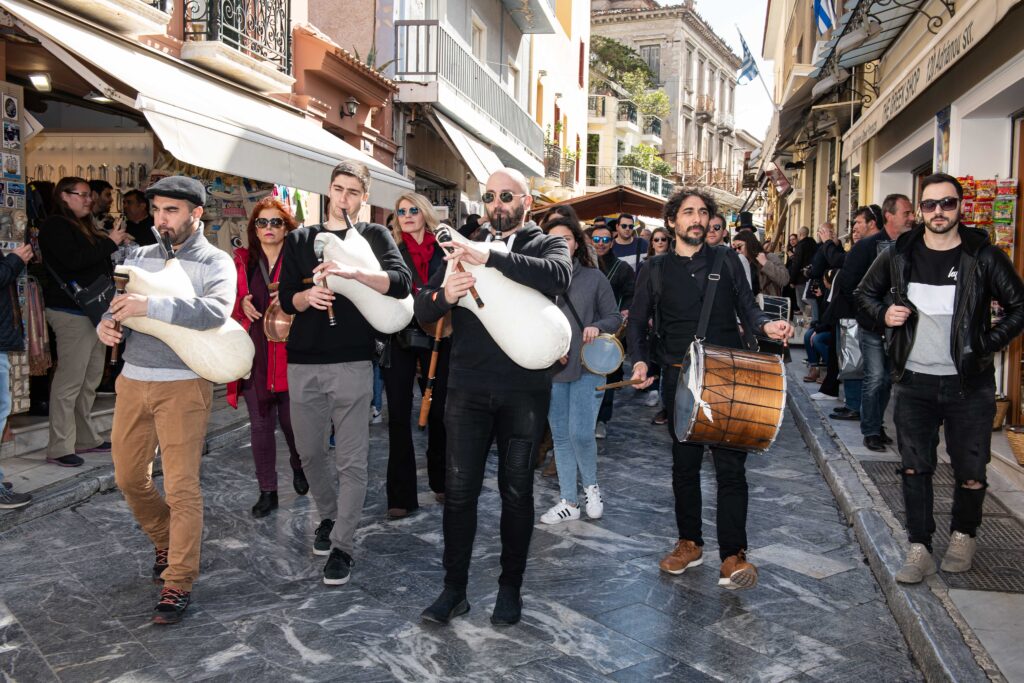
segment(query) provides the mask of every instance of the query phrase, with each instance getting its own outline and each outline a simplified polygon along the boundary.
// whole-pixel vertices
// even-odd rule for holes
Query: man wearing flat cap
[[[140,247],[125,263],[154,273],[162,270],[169,258],[176,257],[192,283],[195,295],[155,296],[128,294],[116,296],[96,331],[101,341],[111,347],[126,337],[125,363],[116,385],[117,395],[111,439],[116,482],[138,523],[155,546],[154,581],[164,584],[151,620],[160,625],[180,622],[191,598],[192,585],[198,576],[203,519],[203,504],[200,486],[200,465],[212,400],[212,383],[198,376],[160,339],[134,330],[115,331],[115,323],[134,317],[147,317],[194,331],[220,327],[230,316],[235,296],[236,271],[231,258],[204,238],[201,218],[206,197],[205,187],[195,179],[177,176],[164,178],[150,186],[145,193],[153,208],[154,225],[164,243]],[[151,474],[156,445],[160,444],[165,497],[155,488]]]

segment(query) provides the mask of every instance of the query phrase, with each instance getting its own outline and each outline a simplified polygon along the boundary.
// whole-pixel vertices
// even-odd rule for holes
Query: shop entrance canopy
[[[400,194],[414,190],[412,182],[328,132],[297,110],[260,97],[199,71],[190,65],[55,11],[47,11],[25,0],[0,0],[0,6],[21,20],[23,28],[105,94],[115,100],[125,102],[141,111],[165,147],[180,161],[222,172],[319,193],[326,192],[332,168],[343,159],[362,162],[371,170],[370,202],[378,206],[392,206]],[[134,90],[134,99],[106,82],[98,70]]]
[[[617,186],[603,191],[544,206],[536,209],[532,213],[533,220],[540,224],[554,206],[565,205],[572,206],[581,221],[589,221],[600,216],[608,216],[624,213],[636,215],[659,216],[663,214],[665,199],[658,199],[646,193],[638,191],[626,186]]]

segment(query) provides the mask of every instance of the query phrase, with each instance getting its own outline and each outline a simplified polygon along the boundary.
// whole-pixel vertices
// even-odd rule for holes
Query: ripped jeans
[[[471,391],[449,388],[445,414],[447,438],[445,504],[443,517],[445,585],[461,589],[466,587],[477,523],[477,506],[491,444],[496,438],[498,450],[498,487],[502,503],[500,517],[500,536],[502,543],[500,585],[521,587],[534,523],[533,467],[548,415],[551,388],[541,391]]]

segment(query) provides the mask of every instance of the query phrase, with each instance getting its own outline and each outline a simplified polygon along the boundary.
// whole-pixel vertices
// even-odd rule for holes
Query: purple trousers
[[[259,392],[263,395],[259,397],[253,387],[254,382],[245,382],[242,392],[245,399],[250,418],[251,434],[251,447],[260,491],[275,491],[279,488],[277,482],[276,459],[277,453],[275,437],[275,429],[279,422],[290,452],[290,465],[293,470],[302,469],[301,463],[295,443],[290,416],[289,397],[288,391],[275,393]]]

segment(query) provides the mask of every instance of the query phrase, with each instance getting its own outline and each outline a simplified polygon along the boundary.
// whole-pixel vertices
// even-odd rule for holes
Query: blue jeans
[[[577,468],[584,488],[597,484],[597,449],[594,431],[594,424],[602,399],[602,393],[595,388],[605,382],[605,378],[584,370],[580,378],[572,382],[559,382],[552,385],[551,400],[548,413],[548,420],[551,430],[561,497],[571,504],[577,504]]]
[[[373,364],[373,391],[372,406],[378,411],[382,410],[382,401],[384,385],[380,367],[375,361]]]
[[[1,439],[12,407],[12,402],[10,388],[10,364],[9,357],[7,352],[0,352],[0,437]],[[0,483],[4,478],[2,470],[0,470]]]
[[[829,352],[828,349],[832,339],[832,332],[819,332],[815,333],[813,328],[806,331],[804,337],[804,345],[807,357],[808,366],[822,365],[826,365]]]
[[[883,338],[879,335],[863,329],[860,346],[864,361],[863,395],[861,401],[861,430],[863,436],[880,435],[891,392],[891,364],[885,349]]]
[[[862,404],[862,397],[864,380],[860,379],[841,380],[844,390],[845,406],[852,411],[860,412]]]

